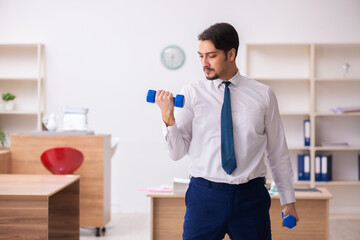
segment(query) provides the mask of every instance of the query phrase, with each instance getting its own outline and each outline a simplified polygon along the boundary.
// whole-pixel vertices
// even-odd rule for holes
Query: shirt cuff
[[[178,129],[176,125],[176,123],[172,126],[167,126],[163,121],[162,125],[163,133],[164,138],[165,136],[165,140],[167,140],[168,136],[174,135],[178,134]]]
[[[291,203],[296,202],[295,195],[295,194],[294,190],[288,190],[280,192],[279,193],[279,194],[281,205],[283,205]]]

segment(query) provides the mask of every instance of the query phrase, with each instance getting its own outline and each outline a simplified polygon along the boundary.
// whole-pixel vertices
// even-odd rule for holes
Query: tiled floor
[[[150,218],[149,214],[124,214],[118,213],[116,214],[112,214],[112,220],[108,226],[105,236],[99,237],[95,237],[95,229],[89,228],[82,228],[80,232],[80,240],[93,240],[97,239],[110,240],[150,240]],[[352,217],[346,216],[332,216],[330,219],[330,240],[360,240],[360,216],[357,215]]]

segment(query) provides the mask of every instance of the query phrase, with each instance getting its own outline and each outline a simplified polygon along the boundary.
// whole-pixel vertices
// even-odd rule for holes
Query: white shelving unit
[[[10,92],[16,95],[15,104],[15,109],[12,111],[4,111],[2,105],[0,108],[0,127],[9,135],[16,133],[28,132],[34,130],[41,130],[41,120],[44,109],[44,71],[45,73],[44,45],[40,44],[0,44],[0,95],[4,92]]]
[[[360,106],[360,43],[358,44],[246,44],[246,64],[245,75],[270,86],[276,94],[288,144],[295,176],[295,185],[307,187],[327,186],[336,197],[332,201],[333,212],[350,213],[350,208],[354,208],[356,213],[360,213],[360,202],[353,200],[348,201],[349,208],[340,207],[344,202],[344,194],[352,194],[351,199],[360,199],[360,188],[358,160],[358,154],[360,154],[360,112],[339,114],[329,111],[339,106],[343,107]],[[315,182],[315,154],[333,154],[333,180],[328,182]],[[310,154],[311,162],[310,181],[297,181],[297,154]],[[304,147],[303,122],[306,118],[310,120],[311,126],[311,147]],[[350,146],[340,147],[322,147],[322,142],[348,142]],[[338,191],[343,196],[336,198]]]

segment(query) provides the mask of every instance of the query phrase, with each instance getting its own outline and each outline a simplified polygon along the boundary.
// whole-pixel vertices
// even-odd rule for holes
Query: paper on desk
[[[301,192],[320,192],[322,191],[316,188],[296,188],[293,190]]]
[[[146,188],[140,189],[140,191],[153,192],[159,192],[168,193],[173,191],[173,189],[172,188],[158,187],[148,187],[150,188]]]
[[[191,179],[174,178],[173,181],[173,190],[174,194],[182,194],[186,192],[188,188],[190,180]]]

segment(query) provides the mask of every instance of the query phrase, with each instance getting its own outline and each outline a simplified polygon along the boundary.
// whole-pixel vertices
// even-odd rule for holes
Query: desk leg
[[[152,196],[151,199],[151,211],[150,215],[151,213],[150,218],[150,239],[153,240],[154,240],[154,202],[155,200]]]

